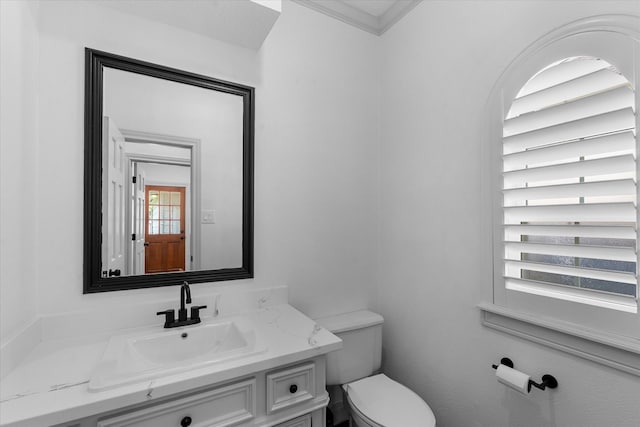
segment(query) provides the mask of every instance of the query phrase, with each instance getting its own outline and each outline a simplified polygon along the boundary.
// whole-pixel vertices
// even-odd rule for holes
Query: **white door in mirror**
[[[103,214],[103,232],[102,252],[103,256],[102,265],[103,277],[119,276],[125,273],[125,189],[124,138],[111,118],[104,116],[103,121],[103,141],[107,141],[103,146],[103,181],[107,187],[107,191],[103,192],[102,210]]]

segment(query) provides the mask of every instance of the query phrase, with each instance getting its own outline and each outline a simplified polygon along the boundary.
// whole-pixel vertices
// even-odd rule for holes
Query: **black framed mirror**
[[[85,48],[85,153],[84,206],[84,293],[90,293],[174,285],[187,281],[197,283],[252,278],[253,274],[254,104],[255,89],[251,87],[92,49]]]

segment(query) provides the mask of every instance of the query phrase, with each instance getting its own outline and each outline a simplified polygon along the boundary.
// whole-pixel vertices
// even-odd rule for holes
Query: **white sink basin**
[[[236,351],[246,348],[249,344],[233,322],[216,323],[197,327],[171,331],[129,340],[128,344],[143,358],[152,363],[165,364],[186,361],[190,359],[206,357],[210,360],[218,360],[225,359]]]
[[[155,330],[151,332],[141,332],[111,337],[104,355],[93,374],[89,384],[89,391],[100,391],[124,385],[158,378],[164,376],[256,354],[265,351],[266,347],[256,345],[255,331],[240,326],[238,321],[225,321],[171,329]]]

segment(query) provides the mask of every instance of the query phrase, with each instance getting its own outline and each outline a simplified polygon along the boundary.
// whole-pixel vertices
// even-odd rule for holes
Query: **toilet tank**
[[[316,319],[317,323],[336,335],[344,341],[342,349],[327,354],[327,385],[345,384],[371,375],[381,367],[381,347],[383,316],[367,310],[362,310],[343,314]]]

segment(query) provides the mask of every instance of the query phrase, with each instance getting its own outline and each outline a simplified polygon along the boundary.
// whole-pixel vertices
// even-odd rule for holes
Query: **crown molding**
[[[338,0],[319,2],[312,0],[291,0],[294,2],[311,9],[378,36],[384,33],[423,0],[406,0],[398,1],[385,13],[379,17],[370,14],[354,7],[347,3],[348,0]]]
[[[405,16],[423,0],[405,0],[396,2],[388,11],[379,18],[379,25],[380,31],[379,35],[381,35],[385,32]]]

